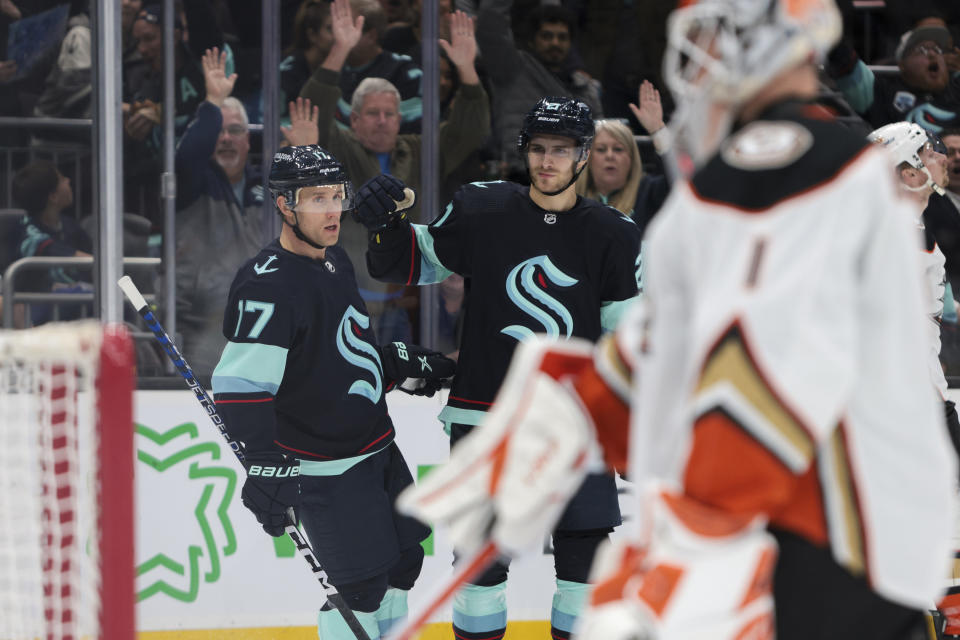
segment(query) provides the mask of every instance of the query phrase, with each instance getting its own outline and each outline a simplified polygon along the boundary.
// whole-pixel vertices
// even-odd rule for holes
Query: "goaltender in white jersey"
[[[736,638],[903,640],[923,631],[922,610],[939,597],[950,558],[956,461],[945,427],[941,401],[929,379],[917,219],[895,184],[886,155],[810,102],[819,93],[816,66],[839,35],[841,24],[832,0],[701,0],[674,11],[669,22],[664,75],[679,104],[672,125],[681,166],[695,169],[688,180],[681,179],[647,233],[644,299],[600,343],[529,341],[520,348],[484,428],[453,450],[450,462],[400,498],[400,507],[426,520],[449,524],[460,548],[483,544],[486,531],[501,552],[514,554],[539,542],[587,467],[593,442],[599,444],[607,464],[623,470],[641,486],[643,510],[638,539],[598,555],[593,574],[597,584],[577,636],[588,640]]]

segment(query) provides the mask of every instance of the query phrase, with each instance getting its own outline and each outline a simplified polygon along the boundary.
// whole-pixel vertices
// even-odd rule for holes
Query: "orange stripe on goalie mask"
[[[809,18],[809,14],[818,11],[823,11],[824,0],[782,0],[781,3],[786,14],[796,19],[806,22]]]

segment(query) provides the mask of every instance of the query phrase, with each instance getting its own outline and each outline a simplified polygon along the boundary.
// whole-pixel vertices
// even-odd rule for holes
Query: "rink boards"
[[[136,396],[137,570],[138,629],[142,640],[205,640],[222,637],[286,639],[316,638],[315,616],[320,602],[320,587],[287,538],[273,539],[266,535],[240,501],[243,470],[189,391],[139,391]],[[387,399],[397,432],[397,440],[416,478],[448,457],[448,441],[437,418],[443,400],[412,397],[392,392]],[[546,636],[553,588],[553,557],[547,552],[520,559],[511,569],[507,595],[511,620],[520,621],[508,634],[515,640]],[[411,592],[411,609],[426,586],[448,576],[453,554],[441,530],[424,543],[427,553],[418,586]],[[436,624],[423,635],[424,640],[453,638],[447,624]],[[448,607],[434,618],[439,623],[452,619]]]

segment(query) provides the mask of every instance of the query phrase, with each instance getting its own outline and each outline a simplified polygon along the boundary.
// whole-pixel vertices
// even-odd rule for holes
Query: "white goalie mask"
[[[697,167],[711,155],[729,131],[738,107],[754,96],[780,73],[807,60],[820,61],[842,34],[842,19],[832,0],[695,0],[682,3],[668,18],[667,43],[664,59],[664,78],[678,106],[670,125],[679,146],[678,152],[687,155]]]
[[[920,152],[928,145],[936,152],[947,155],[947,151],[943,143],[940,139],[917,124],[908,122],[896,122],[881,127],[868,134],[867,139],[873,143],[882,145],[892,159],[895,167],[899,167],[904,163],[924,173],[927,179],[924,185],[916,187],[909,187],[901,183],[902,187],[909,191],[921,191],[929,188],[940,195],[944,195],[945,189],[935,182],[929,170],[920,156]]]

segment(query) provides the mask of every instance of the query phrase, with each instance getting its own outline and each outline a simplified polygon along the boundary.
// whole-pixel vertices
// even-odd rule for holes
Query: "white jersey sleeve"
[[[724,487],[723,479],[704,476],[736,468],[732,459],[712,469],[702,463],[703,443],[696,440],[722,421],[720,433],[747,436],[735,442],[713,441],[711,455],[735,457],[747,441],[762,452],[752,459],[774,462],[755,471],[758,479],[768,472],[777,478],[751,494],[711,493],[709,500],[767,513],[772,523],[830,545],[837,561],[855,573],[866,573],[879,594],[908,606],[926,606],[937,594],[949,554],[949,532],[952,521],[951,480],[957,474],[937,396],[931,387],[918,249],[920,241],[910,213],[897,194],[881,152],[867,148],[828,180],[757,211],[702,197],[690,184],[680,183],[650,227],[645,252],[645,335],[631,342],[645,344],[638,363],[631,437],[631,471],[636,479],[659,476],[689,491],[704,486]],[[816,504],[799,504],[793,482],[812,469],[822,497]],[[642,330],[634,323],[620,327],[625,332]]]

